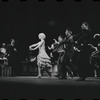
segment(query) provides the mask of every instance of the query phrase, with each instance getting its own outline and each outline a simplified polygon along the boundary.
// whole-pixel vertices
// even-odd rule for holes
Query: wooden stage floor
[[[98,77],[99,78],[90,77],[85,80],[87,81],[75,81],[79,78],[77,77],[72,78],[68,77],[68,79],[60,80],[58,78],[52,77],[54,78],[44,77],[40,79],[37,78],[32,76],[17,76],[15,77],[1,77],[0,80],[0,100],[5,100],[3,99],[12,100],[100,100],[100,78]]]

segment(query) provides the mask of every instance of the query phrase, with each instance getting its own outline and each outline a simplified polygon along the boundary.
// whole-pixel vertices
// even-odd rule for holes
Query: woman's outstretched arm
[[[38,43],[34,44],[33,44],[29,46],[29,49],[33,49],[31,48],[34,47],[38,45]]]
[[[37,49],[42,45],[43,41],[39,41],[41,42],[38,42],[36,47],[33,49],[31,47],[31,50],[36,50]]]

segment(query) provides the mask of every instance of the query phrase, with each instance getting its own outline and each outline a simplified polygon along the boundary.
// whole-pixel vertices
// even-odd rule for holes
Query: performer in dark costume
[[[100,77],[100,43],[98,43],[98,47],[96,48],[98,48],[98,52],[97,57],[98,58],[97,61],[98,66],[97,67],[97,77]]]
[[[11,39],[11,43],[7,45],[7,49],[8,61],[8,65],[11,66],[11,76],[15,76],[15,72],[17,63],[17,51],[15,45],[15,40],[13,39]]]
[[[62,79],[66,79],[66,73],[68,72],[71,76],[72,78],[73,76],[73,74],[71,70],[72,65],[72,61],[71,60],[74,53],[73,44],[73,37],[71,31],[70,32],[67,28],[66,30],[64,38],[65,37],[61,42],[60,41],[57,47],[58,50],[61,49],[63,50],[61,47],[65,48],[64,49],[64,52],[61,52],[58,60],[58,63],[60,58],[60,64],[61,66],[59,70],[58,71],[58,78]]]
[[[93,39],[93,35],[89,27],[88,23],[84,22],[84,24],[83,22],[81,26],[82,30],[82,33],[80,34],[82,34],[80,38],[78,39],[78,43],[82,45],[81,52],[80,50],[80,55],[78,67],[79,75],[80,79],[79,77],[78,81],[85,81],[85,77],[86,78],[92,74],[93,74],[92,64],[91,66],[90,61],[90,56],[92,51],[90,50],[92,50],[90,46],[87,44],[93,44],[91,43]]]
[[[58,44],[56,39],[53,39],[54,41],[53,45],[52,43],[50,47],[48,45],[48,48],[50,52],[50,54],[52,65],[55,65],[58,59],[58,53],[57,52],[53,52],[57,46]]]
[[[63,41],[64,37],[61,35],[58,36],[58,41],[55,40],[55,43],[57,47],[55,48],[53,52],[55,52],[56,51],[59,55],[57,63],[58,72],[57,75],[58,78],[61,78],[62,74],[62,71],[63,67],[62,69],[63,65],[62,67],[63,57],[65,52],[64,48],[64,44],[60,45],[59,44]]]
[[[93,51],[90,58],[90,62],[94,67],[94,76],[96,77],[100,77],[100,44],[99,42],[97,47],[92,46],[95,48],[95,51]]]
[[[66,70],[70,75],[72,77],[73,77],[73,73],[72,70],[73,66],[72,59],[74,54],[74,50],[73,46],[74,48],[73,42],[74,44],[72,32],[70,30],[66,29],[65,33],[65,37],[62,43],[60,44],[64,44],[65,48],[65,53],[63,58],[62,67],[63,65],[62,74],[62,79],[65,79],[66,77]]]

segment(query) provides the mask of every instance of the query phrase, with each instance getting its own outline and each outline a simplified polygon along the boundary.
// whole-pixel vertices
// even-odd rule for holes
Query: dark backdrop
[[[25,2],[21,2],[18,0],[9,0],[9,2],[1,2],[0,0],[0,43],[5,42],[8,44],[9,43],[11,38],[15,38],[16,39],[16,43],[19,54],[21,59],[25,58],[28,52],[28,46],[39,41],[38,38],[38,36],[39,32],[43,32],[45,33],[47,37],[46,40],[46,44],[49,45],[52,43],[53,43],[53,38],[57,38],[58,35],[64,33],[67,27],[72,30],[73,34],[77,34],[81,31],[80,28],[81,23],[85,21],[88,22],[91,28],[93,33],[99,33],[100,31],[100,2],[94,2],[91,0],[83,0],[80,2],[76,2],[73,0],[63,0],[63,2],[58,2],[55,0],[45,0],[45,2],[38,2],[38,0],[28,0]]]

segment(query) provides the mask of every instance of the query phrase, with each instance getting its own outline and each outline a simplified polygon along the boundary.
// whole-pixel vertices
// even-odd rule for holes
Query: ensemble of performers
[[[0,70],[1,68],[0,73],[2,77],[7,76],[15,76],[15,72],[17,65],[18,60],[17,57],[18,59],[17,54],[17,50],[15,46],[15,39],[11,39],[10,42],[11,43],[6,45],[6,43],[2,43],[0,50]]]
[[[71,33],[73,32],[68,29],[66,29],[65,34],[62,34],[58,36],[58,40],[54,39],[54,43],[50,46],[52,47],[47,46],[49,47],[47,48],[51,50],[50,57],[47,54],[45,48],[45,39],[46,37],[44,33],[40,33],[38,36],[40,40],[41,41],[37,43],[29,46],[29,50],[34,50],[39,49],[39,53],[37,57],[38,73],[38,78],[41,78],[41,70],[44,68],[50,77],[52,76],[52,70],[49,69],[52,69],[53,56],[55,52],[59,54],[58,61],[57,59],[57,64],[58,72],[56,76],[57,77],[60,79],[66,79],[67,77],[67,73],[73,78],[74,76],[73,69],[75,69],[75,65],[79,66],[78,67],[77,70],[78,68],[77,72],[80,78],[79,77],[78,81],[85,81],[85,79],[89,76],[94,75],[95,72],[95,75],[99,75],[99,68],[100,64],[99,53],[100,48],[99,50],[100,43],[99,42],[97,47],[93,46],[93,40],[98,36],[100,36],[99,34],[94,34],[92,33],[90,28],[88,24],[89,23],[83,22],[81,26],[82,32],[80,34],[74,35]],[[77,52],[77,57],[75,56],[75,52]],[[74,62],[73,60],[74,57]]]
[[[58,36],[58,40],[54,39],[53,38],[54,43],[47,47],[50,51],[50,56],[48,53],[47,55],[45,44],[46,35],[43,33],[39,33],[38,37],[40,40],[38,43],[30,45],[29,48],[30,51],[35,51],[33,50],[39,49],[39,52],[37,56],[37,60],[38,72],[38,76],[36,77],[41,78],[42,76],[42,70],[45,70],[50,77],[51,79],[52,75],[52,68],[55,62],[56,61],[57,67],[57,75],[54,76],[57,77],[60,79],[67,79],[68,74],[72,79],[75,75],[75,74],[79,76],[79,79],[76,81],[85,81],[87,77],[92,76],[99,76],[100,74],[100,42],[97,43],[97,47],[93,45],[93,40],[94,42],[95,38],[100,36],[100,34],[93,34],[87,22],[83,22],[81,26],[81,33],[77,34],[78,35],[73,35],[72,31],[68,29],[66,29],[65,33]],[[11,66],[11,71],[12,76],[14,76],[14,72],[16,67],[17,59],[16,55],[17,51],[14,45],[15,44],[15,40],[13,39],[11,39],[11,44],[10,44],[6,46],[4,42],[0,50],[1,52],[1,58],[3,57],[7,57],[8,61],[8,65]],[[55,54],[58,54],[57,61],[55,60]],[[7,47],[6,48],[6,49],[3,48]]]

